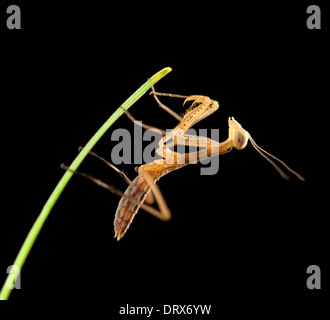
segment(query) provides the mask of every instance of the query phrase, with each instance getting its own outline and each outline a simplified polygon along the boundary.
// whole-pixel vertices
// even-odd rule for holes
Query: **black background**
[[[160,306],[164,304],[212,304],[212,313],[216,318],[226,312],[265,316],[271,313],[315,313],[329,295],[328,230],[328,167],[327,163],[329,86],[329,10],[322,2],[267,2],[217,3],[205,1],[200,3],[173,4],[169,3],[106,5],[102,3],[16,2],[22,9],[22,30],[6,30],[6,2],[1,3],[1,158],[2,166],[0,283],[5,280],[7,266],[12,264],[29,230],[63,173],[59,166],[61,162],[70,164],[77,154],[78,146],[84,145],[120,104],[154,73],[169,65],[174,70],[155,86],[159,91],[186,94],[203,94],[219,101],[220,109],[195,127],[220,129],[221,141],[227,137],[227,116],[234,116],[262,147],[276,155],[306,178],[305,183],[293,178],[288,183],[251,147],[221,156],[219,174],[211,176],[200,176],[200,165],[191,165],[160,180],[159,185],[172,212],[172,220],[164,223],[140,210],[124,238],[119,242],[113,239],[113,218],[119,199],[86,180],[74,176],[53,209],[26,262],[21,277],[22,289],[13,291],[10,300],[16,302],[64,301],[103,302],[111,316],[118,315],[119,305]],[[157,107],[152,98],[146,95],[130,109],[136,118],[162,128],[173,128],[177,122]],[[117,175],[97,160],[87,158],[80,169],[124,190],[126,185]],[[308,30],[306,9],[309,4],[319,4],[322,12],[322,30]],[[308,290],[306,268],[313,264],[319,265],[322,273],[322,290]],[[109,160],[112,145],[110,130],[93,150]],[[183,111],[180,101],[163,98],[163,102],[179,112]],[[123,127],[132,130],[133,124],[123,116],[112,129]],[[132,179],[135,175],[134,165],[120,166]]]

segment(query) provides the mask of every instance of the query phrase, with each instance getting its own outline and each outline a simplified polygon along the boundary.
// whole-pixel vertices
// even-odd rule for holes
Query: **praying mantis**
[[[152,87],[151,93],[160,107],[178,120],[179,124],[167,134],[161,129],[163,136],[160,140],[156,152],[161,158],[142,165],[138,169],[138,176],[132,181],[122,172],[113,165],[102,158],[91,152],[90,154],[100,159],[122,175],[125,180],[129,185],[124,193],[114,187],[84,173],[75,172],[91,180],[100,186],[121,197],[115,214],[114,225],[115,237],[119,241],[124,235],[128,229],[133,219],[140,208],[148,212],[161,220],[166,221],[171,218],[171,213],[161,192],[156,183],[160,178],[173,171],[180,169],[189,164],[197,162],[212,156],[224,154],[228,152],[233,148],[240,150],[244,149],[250,140],[252,145],[278,172],[282,177],[288,181],[289,177],[270,157],[278,162],[291,173],[304,182],[303,177],[289,167],[282,161],[266,151],[257,145],[251,136],[233,117],[229,117],[228,122],[228,138],[222,142],[218,142],[207,137],[191,135],[186,134],[187,130],[200,121],[214,113],[219,107],[218,102],[206,96],[200,95],[183,96],[175,94],[159,93]],[[181,98],[185,99],[183,106],[188,102],[193,102],[182,117],[160,102],[157,96],[165,96]],[[185,153],[178,153],[171,148],[179,145],[183,145],[204,148],[197,151]],[[156,200],[159,210],[149,205]],[[127,111],[125,111],[126,115],[133,121],[136,119]],[[142,124],[145,129],[154,129],[154,127],[148,125]],[[68,169],[63,164],[61,168]]]

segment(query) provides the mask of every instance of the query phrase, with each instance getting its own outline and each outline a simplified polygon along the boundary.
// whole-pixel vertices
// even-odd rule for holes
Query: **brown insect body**
[[[228,152],[233,148],[242,151],[246,146],[249,139],[253,146],[266,160],[270,162],[283,178],[290,179],[266,154],[280,163],[287,169],[301,180],[305,179],[291,169],[283,162],[258,146],[247,131],[243,129],[239,123],[232,117],[228,118],[229,130],[229,134],[228,139],[220,143],[205,137],[186,135],[186,131],[192,126],[214,112],[219,108],[218,102],[205,96],[195,95],[186,98],[184,104],[188,101],[193,101],[192,105],[188,108],[178,124],[170,134],[163,136],[159,143],[159,148],[155,152],[163,158],[147,164],[141,165],[138,170],[139,174],[131,183],[123,195],[118,205],[114,220],[115,236],[119,240],[126,232],[140,207],[163,221],[170,220],[171,214],[160,191],[155,183],[163,176],[170,172],[181,168],[187,165],[214,155],[224,154]],[[171,150],[169,146],[175,146],[179,144],[188,145],[205,148],[199,151],[181,154]],[[160,211],[145,204],[153,202],[152,193],[155,197]],[[195,160],[190,161],[192,156],[195,156]],[[155,91],[153,96],[157,97]],[[173,142],[169,143],[172,138]]]
[[[163,176],[172,171],[181,168],[187,164],[157,164],[151,163],[149,164],[145,164],[139,167],[139,174],[132,182],[126,190],[118,205],[114,220],[115,238],[116,236],[118,241],[125,233],[129,227],[134,217],[139,209],[146,199],[151,190],[151,186],[147,181],[143,174],[148,174],[154,183],[160,179]],[[131,199],[135,199],[138,203],[131,201]]]
[[[259,154],[267,160],[279,173],[283,178],[288,180],[289,176],[273,161],[275,160],[299,179],[303,181],[306,179],[290,168],[282,161],[257,145],[250,135],[233,117],[229,117],[228,122],[229,127],[228,138],[222,142],[218,142],[206,137],[186,134],[187,130],[195,124],[210,115],[219,108],[218,102],[205,96],[195,95],[189,97],[185,96],[162,93],[156,93],[152,87],[152,92],[159,106],[169,113],[179,121],[178,125],[167,134],[164,129],[159,131],[163,132],[163,137],[159,142],[156,154],[162,158],[140,166],[138,170],[139,175],[131,182],[129,178],[122,172],[104,159],[92,153],[91,154],[95,156],[110,166],[122,176],[129,185],[124,193],[114,187],[103,182],[84,173],[74,172],[89,179],[98,185],[121,197],[115,216],[114,222],[115,236],[119,240],[121,239],[129,227],[135,215],[140,208],[153,215],[163,221],[171,219],[171,213],[161,192],[156,183],[161,177],[173,171],[181,168],[191,163],[195,163],[199,161],[213,156],[227,153],[233,148],[240,150],[244,149],[249,141]],[[192,104],[181,117],[163,104],[158,100],[157,95],[159,95],[182,98],[186,98],[184,104],[188,101],[192,101]],[[196,151],[185,153],[180,153],[171,148],[179,145],[203,148]],[[146,204],[154,202],[154,198],[157,201],[158,209]],[[151,126],[140,124],[146,129],[158,129]],[[132,121],[136,121],[127,111],[125,112]],[[63,165],[64,170],[69,168]]]

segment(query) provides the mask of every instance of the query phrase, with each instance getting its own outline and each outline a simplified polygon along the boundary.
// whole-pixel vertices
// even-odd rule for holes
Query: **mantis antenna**
[[[293,170],[281,160],[260,147],[256,143],[249,133],[249,132],[242,128],[242,127],[233,117],[229,117],[228,124],[229,122],[229,137],[232,141],[233,147],[237,149],[237,150],[241,150],[245,148],[249,139],[252,145],[262,157],[264,157],[278,172],[284,180],[288,180],[291,178],[282,171],[276,163],[269,158],[270,157],[274,159],[284,166],[286,169],[302,181],[306,180],[299,174]],[[269,157],[265,156],[268,155]]]
[[[284,173],[282,169],[279,168],[277,164],[268,157],[267,158],[266,154],[274,159],[284,166],[285,168],[299,179],[302,181],[305,181],[305,178],[300,175],[300,174],[293,170],[281,160],[268,152],[260,147],[256,143],[249,133],[247,132],[249,140],[250,140],[252,145],[260,155],[266,159],[278,172],[281,176],[283,178],[287,180],[291,179],[290,178],[287,174]]]

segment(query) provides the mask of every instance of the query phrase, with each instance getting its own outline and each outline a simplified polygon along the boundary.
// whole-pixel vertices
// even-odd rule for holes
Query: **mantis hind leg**
[[[128,178],[124,172],[120,170],[114,165],[102,157],[91,151],[88,154],[103,162],[104,163],[118,173],[127,183],[127,184],[131,184],[131,180]],[[79,153],[83,148],[81,146],[78,149]]]
[[[67,170],[75,174],[83,177],[89,180],[99,186],[103,188],[120,197],[124,197],[129,201],[135,204],[145,211],[164,221],[171,219],[171,214],[169,209],[164,198],[161,193],[158,187],[148,173],[146,172],[143,173],[143,176],[147,183],[150,187],[154,195],[160,211],[149,205],[142,203],[135,198],[129,195],[125,195],[125,193],[115,187],[104,182],[103,181],[85,173],[76,170],[74,171],[69,168],[69,167],[62,163],[60,167],[65,170]]]

